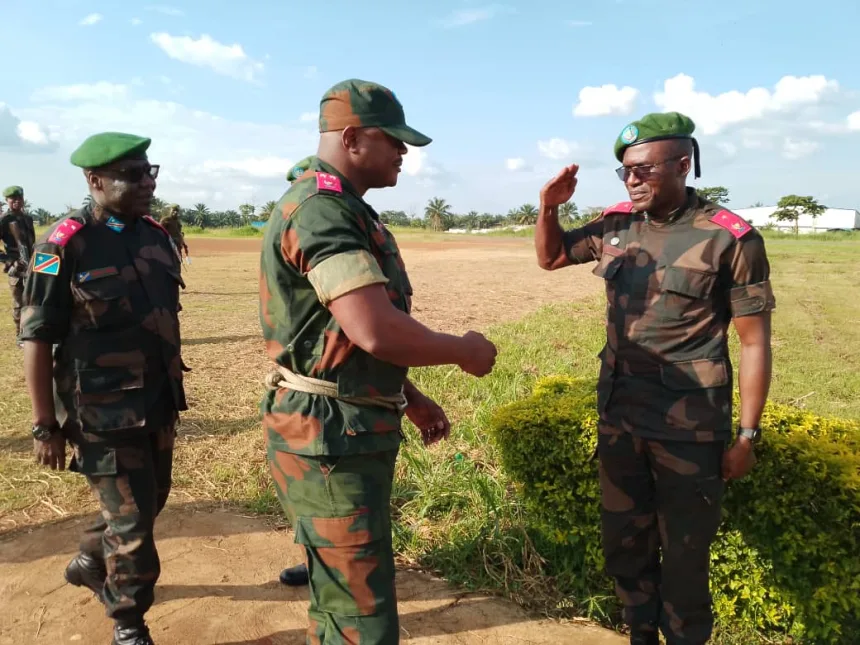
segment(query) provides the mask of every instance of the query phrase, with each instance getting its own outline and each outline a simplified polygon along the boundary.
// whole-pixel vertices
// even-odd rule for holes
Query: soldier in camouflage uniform
[[[64,469],[66,439],[74,448],[69,468],[84,475],[101,506],[101,516],[84,534],[78,554],[64,572],[68,583],[92,589],[115,622],[113,645],[145,645],[152,642],[143,616],[152,604],[160,563],[153,535],[154,521],[166,503],[171,485],[173,449],[178,412],[187,409],[180,358],[180,332],[177,311],[181,280],[179,260],[166,231],[147,214],[158,170],[145,156],[151,140],[122,133],[100,133],[89,138],[71,155],[72,164],[83,168],[92,200],[53,226],[36,246],[25,288],[21,337],[25,343],[24,360],[35,420],[33,431],[37,461],[54,469]]]
[[[160,221],[161,224],[171,237],[176,247],[180,252],[184,251],[185,254],[188,255],[188,247],[185,241],[182,231],[182,224],[179,215],[180,207],[176,204],[172,204],[167,207],[166,212]]]
[[[10,186],[3,191],[9,210],[0,219],[0,237],[5,247],[4,272],[8,274],[8,279],[12,295],[12,312],[17,336],[20,331],[20,322],[21,306],[26,268],[31,257],[35,240],[35,233],[32,219],[24,211],[24,192],[22,186]],[[22,346],[19,339],[18,346]]]
[[[355,79],[335,85],[323,97],[320,108],[320,143],[315,160],[281,198],[267,226],[261,256],[260,319],[267,350],[276,367],[261,405],[271,473],[281,502],[295,530],[295,540],[306,548],[310,583],[308,643],[391,644],[399,641],[390,512],[390,498],[396,458],[402,438],[401,421],[403,412],[418,427],[427,445],[448,436],[450,425],[443,411],[408,380],[408,366],[455,364],[476,377],[489,373],[495,361],[496,348],[479,333],[470,332],[461,337],[433,332],[410,317],[412,290],[397,244],[363,196],[368,189],[395,186],[407,145],[424,146],[431,140],[405,124],[402,105],[386,87]]]
[[[313,155],[305,157],[289,170],[286,176],[287,181],[292,184],[307,170],[315,159]]]
[[[722,499],[727,480],[743,477],[755,463],[753,445],[760,437],[758,426],[769,388],[771,368],[770,313],[775,305],[762,235],[737,215],[699,197],[685,182],[693,162],[699,177],[699,158],[692,120],[678,113],[650,114],[624,128],[616,142],[615,155],[624,165],[617,170],[632,200],[606,209],[601,216],[582,227],[563,232],[558,222],[558,205],[571,199],[576,183],[577,165],[566,167],[542,189],[536,246],[539,264],[547,270],[596,261],[593,273],[605,280],[607,299],[606,345],[602,351],[598,390],[600,479],[602,495],[602,533],[607,572],[614,577],[634,645],[657,645],[659,629],[671,645],[704,644],[711,636],[713,623],[708,571],[710,545],[719,526]],[[733,372],[728,349],[728,326],[732,322],[740,337],[740,426],[733,444],[732,417]]]

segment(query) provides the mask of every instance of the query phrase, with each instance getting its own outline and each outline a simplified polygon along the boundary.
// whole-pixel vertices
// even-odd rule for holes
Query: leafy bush
[[[800,638],[805,643],[855,643],[860,633],[860,453],[860,426],[855,422],[824,418],[782,405],[768,404],[762,420],[764,439],[757,451],[759,462],[747,479],[732,482],[725,498],[723,523],[712,549],[712,587],[717,625],[730,632],[733,627],[754,628],[763,636]],[[498,410],[492,420],[492,435],[501,455],[502,465],[520,489],[538,545],[550,571],[564,591],[579,597],[605,597],[603,611],[608,615],[618,609],[610,581],[604,574],[600,538],[599,507],[600,499],[596,456],[596,380],[555,377],[540,381],[531,397]]]

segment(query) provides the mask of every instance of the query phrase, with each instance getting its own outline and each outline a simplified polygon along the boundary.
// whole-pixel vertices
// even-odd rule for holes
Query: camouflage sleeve
[[[71,314],[71,268],[63,257],[63,250],[56,245],[44,243],[36,245],[25,282],[22,300],[21,319],[21,340],[40,340],[48,342],[57,343],[67,335]]]
[[[384,284],[389,281],[371,252],[370,242],[361,216],[350,211],[347,201],[334,196],[318,195],[306,201],[293,215],[293,221],[282,236],[281,248],[284,259],[308,278],[323,306],[349,292],[365,286],[379,283]]]
[[[770,269],[763,238],[756,231],[737,240],[727,252],[725,267],[729,284],[728,293],[729,306],[733,317],[747,316],[769,311],[775,308],[775,300],[770,279]]]
[[[603,219],[599,218],[588,223],[583,226],[566,231],[563,235],[563,241],[565,252],[573,264],[580,264],[598,260],[601,256],[604,224]]]

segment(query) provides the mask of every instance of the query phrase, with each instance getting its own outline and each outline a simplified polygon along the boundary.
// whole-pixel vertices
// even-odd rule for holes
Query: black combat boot
[[[658,631],[651,632],[635,631],[630,633],[630,645],[660,645]]]
[[[288,586],[301,586],[308,585],[309,581],[309,575],[307,565],[303,563],[293,567],[285,569],[282,571],[279,578],[281,583]]]
[[[114,629],[114,633],[112,645],[155,645],[150,635],[148,628],[142,619],[131,621],[116,621]]]
[[[106,569],[104,561],[99,560],[88,554],[80,553],[68,564],[64,574],[65,579],[71,584],[77,586],[84,586],[90,589],[96,596],[99,601],[104,605],[103,591],[106,578]]]

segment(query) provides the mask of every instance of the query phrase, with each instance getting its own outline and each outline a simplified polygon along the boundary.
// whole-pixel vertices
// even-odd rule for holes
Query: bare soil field
[[[276,582],[279,569],[299,562],[303,554],[279,521],[246,514],[223,502],[240,498],[253,470],[242,465],[260,459],[262,439],[250,443],[246,435],[259,425],[256,412],[267,366],[257,322],[257,269],[260,240],[189,239],[193,263],[185,273],[187,289],[182,295],[184,358],[193,369],[187,381],[190,410],[184,414],[177,447],[174,490],[156,529],[163,570],[148,619],[157,644],[271,645],[304,642],[307,589],[288,589]],[[2,431],[0,449],[7,456],[6,482],[22,495],[34,495],[34,503],[0,514],[0,643],[110,643],[111,625],[99,603],[86,591],[65,584],[62,570],[75,551],[80,530],[96,508],[82,481],[35,469],[29,455],[31,442],[19,432]],[[406,239],[400,244],[415,289],[414,316],[436,330],[459,333],[522,317],[548,303],[573,300],[599,292],[602,282],[583,266],[552,274],[537,268],[531,239],[419,242]],[[462,593],[425,574],[401,568],[397,578],[404,642],[428,644],[479,643],[521,643],[620,644],[627,641],[620,635],[582,623],[563,623],[532,617],[513,603],[481,595]],[[26,429],[29,414],[18,357],[3,385],[16,393],[3,418]]]

